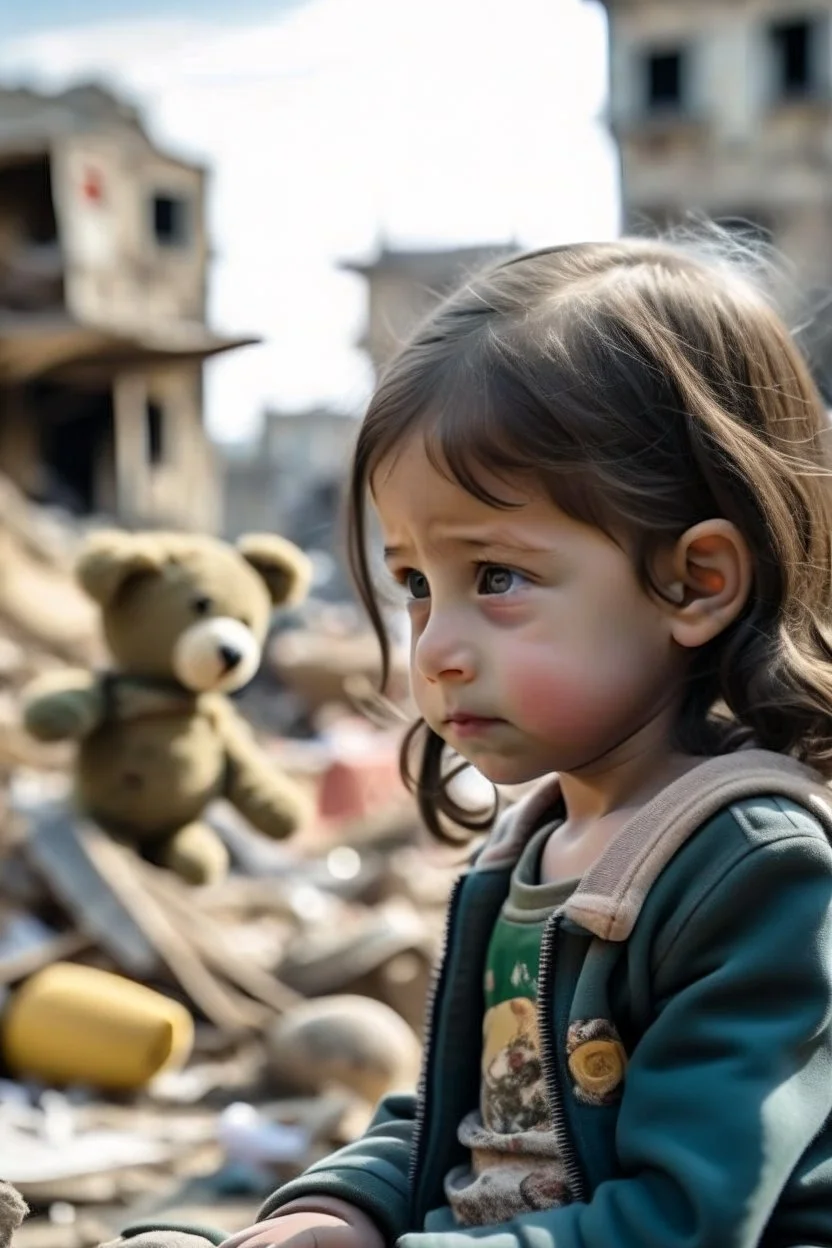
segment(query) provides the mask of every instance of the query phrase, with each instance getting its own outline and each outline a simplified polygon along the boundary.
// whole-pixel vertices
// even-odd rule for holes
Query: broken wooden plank
[[[134,907],[128,904],[90,854],[87,839],[81,834],[82,824],[77,814],[66,803],[46,803],[34,805],[28,810],[29,834],[26,844],[28,855],[44,877],[55,898],[67,909],[78,929],[108,953],[122,972],[140,978],[151,978],[159,969],[159,956],[155,945],[135,916]]]
[[[228,947],[227,938],[221,926],[189,904],[178,881],[142,863],[145,885],[168,910],[175,920],[183,924],[192,942],[204,961],[216,971],[249,996],[280,1015],[307,999],[284,984],[271,973],[249,960],[237,957]]]
[[[264,1011],[223,985],[203,962],[191,942],[173,923],[163,907],[144,885],[139,862],[133,852],[115,843],[92,824],[84,823],[77,834],[92,861],[175,978],[188,998],[221,1030],[234,1034],[261,1026]]]

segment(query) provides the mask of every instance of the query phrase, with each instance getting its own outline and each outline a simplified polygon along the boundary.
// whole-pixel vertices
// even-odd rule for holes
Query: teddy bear
[[[143,857],[194,884],[214,883],[226,873],[229,857],[221,839],[202,817],[211,800],[225,797],[257,830],[271,838],[285,838],[307,817],[305,795],[260,751],[250,728],[226,695],[246,685],[257,671],[273,608],[295,604],[305,597],[311,578],[311,563],[295,545],[275,535],[246,535],[234,545],[209,536],[159,532],[100,531],[86,539],[75,569],[78,582],[100,608],[104,638],[115,662],[108,671],[71,670],[43,675],[24,692],[23,722],[30,735],[43,742],[76,742],[75,795],[78,808],[113,838],[135,847]]]

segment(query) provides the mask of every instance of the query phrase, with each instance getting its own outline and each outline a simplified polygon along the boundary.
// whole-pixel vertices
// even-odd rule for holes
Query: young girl
[[[359,433],[351,486],[351,547],[361,594],[384,642],[365,530],[368,503],[382,527],[388,572],[403,589],[412,628],[412,691],[422,718],[405,745],[425,822],[446,837],[449,818],[476,831],[480,823],[455,807],[449,782],[460,755],[501,786],[541,779],[533,794],[507,811],[452,893],[447,941],[430,1010],[420,1095],[394,1095],[381,1105],[366,1135],[274,1193],[256,1225],[226,1241],[226,1248],[467,1248],[736,1248],[832,1245],[832,821],[823,783],[832,773],[832,649],[825,630],[832,588],[832,514],[824,445],[827,413],[789,333],[747,276],[667,242],[627,241],[546,249],[501,264],[451,297],[405,347],[382,379]]]

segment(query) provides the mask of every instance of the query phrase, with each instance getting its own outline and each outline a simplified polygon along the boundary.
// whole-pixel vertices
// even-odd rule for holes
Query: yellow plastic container
[[[108,972],[76,964],[57,963],[33,975],[11,997],[0,1020],[0,1047],[9,1070],[17,1076],[35,1078],[55,1086],[81,1084],[112,1091],[132,1091],[144,1086],[161,1071],[183,1065],[191,1052],[194,1035],[193,1021],[187,1010],[180,1004],[144,986]]]

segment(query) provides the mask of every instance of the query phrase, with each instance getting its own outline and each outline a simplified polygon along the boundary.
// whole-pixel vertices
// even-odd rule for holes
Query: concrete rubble
[[[397,728],[373,726],[343,693],[345,681],[366,692],[373,668],[363,639],[346,639],[337,647],[297,631],[251,700],[251,708],[269,704],[269,680],[319,727],[298,738],[260,724],[264,746],[317,796],[318,819],[289,845],[266,843],[221,805],[210,814],[232,853],[233,872],[223,884],[197,891],[148,864],[73,815],[68,795],[69,749],[37,746],[19,728],[19,693],[34,675],[56,665],[102,661],[96,614],[71,579],[71,563],[80,534],[65,520],[35,508],[0,478],[0,1154],[0,1177],[12,1182],[32,1211],[14,1237],[15,1248],[89,1248],[108,1239],[128,1220],[171,1210],[233,1230],[250,1221],[263,1196],[310,1161],[360,1131],[379,1093],[416,1079],[424,998],[441,938],[445,904],[460,856],[424,846],[414,807],[396,775]],[[115,973],[184,1005],[195,1024],[189,1060],[128,1094],[72,1083],[57,1088],[8,1069],[3,1050],[4,1019],[22,987],[46,967],[66,962]],[[318,670],[337,649],[336,671]]]

